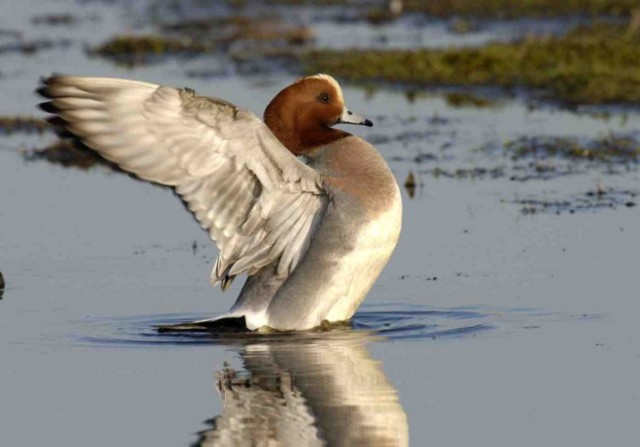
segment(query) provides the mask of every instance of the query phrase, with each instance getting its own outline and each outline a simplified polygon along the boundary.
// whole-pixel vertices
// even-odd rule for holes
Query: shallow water
[[[511,178],[538,171],[503,154],[501,143],[524,136],[595,138],[609,132],[638,135],[640,113],[636,110],[610,110],[610,118],[537,104],[533,109],[526,99],[501,95],[496,108],[451,108],[437,91],[411,101],[400,91],[385,88],[373,94],[347,86],[344,93],[350,107],[375,121],[373,129],[351,129],[377,145],[402,185],[410,171],[419,181],[413,200],[404,190],[404,227],[397,251],[349,327],[297,335],[208,336],[157,334],[156,325],[192,320],[227,310],[240,287],[237,283],[224,295],[207,284],[216,250],[169,190],[138,182],[103,168],[69,169],[42,161],[26,161],[21,151],[51,143],[53,135],[0,134],[0,268],[7,285],[0,298],[0,445],[244,445],[250,433],[263,441],[272,436],[290,440],[290,445],[342,444],[357,439],[365,445],[465,445],[577,445],[630,444],[636,439],[640,405],[640,332],[638,325],[637,275],[640,247],[640,206],[579,207],[577,199],[600,187],[640,193],[638,164],[576,162],[550,157],[561,174],[520,181]],[[150,26],[135,18],[142,5],[63,1],[55,2],[17,2],[0,17],[0,30],[18,30],[27,39],[68,39],[72,42],[29,55],[13,52],[0,53],[0,114],[35,114],[33,90],[40,76],[55,72],[127,77],[194,88],[204,94],[217,95],[260,113],[273,94],[297,75],[280,71],[238,75],[216,55],[126,69],[84,54],[84,46],[100,43],[115,33]],[[82,19],[69,31],[59,27],[30,25],[33,14],[71,10]],[[524,200],[569,201],[569,207],[525,214]],[[434,167],[450,173],[479,167],[494,171],[498,175],[434,175]],[[223,76],[190,78],[189,71],[222,66]],[[345,22],[339,32],[357,39],[359,30]],[[0,43],[16,41],[5,32]]]

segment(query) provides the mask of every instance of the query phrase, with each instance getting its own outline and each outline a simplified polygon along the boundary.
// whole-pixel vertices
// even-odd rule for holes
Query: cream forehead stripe
[[[339,101],[344,103],[344,99],[342,93],[341,88],[339,84],[332,76],[325,74],[318,74],[304,77],[302,77],[296,80],[296,83],[307,79],[311,79],[322,80],[327,82],[334,87],[338,94]]]

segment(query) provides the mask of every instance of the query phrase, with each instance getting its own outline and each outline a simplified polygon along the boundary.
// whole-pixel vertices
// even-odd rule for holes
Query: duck
[[[246,330],[305,331],[350,321],[390,258],[399,240],[402,220],[402,201],[397,181],[381,154],[367,141],[335,126],[345,124],[372,127],[372,122],[346,107],[340,84],[328,74],[317,74],[301,77],[280,91],[266,107],[263,120],[253,113],[222,99],[198,95],[194,90],[125,79],[55,75],[42,80],[38,92],[47,99],[39,107],[51,114],[49,118],[105,159],[140,179],[172,188],[220,250],[211,273],[211,284],[226,290],[238,275],[247,276],[238,297],[227,313],[191,323],[204,328],[240,323]]]

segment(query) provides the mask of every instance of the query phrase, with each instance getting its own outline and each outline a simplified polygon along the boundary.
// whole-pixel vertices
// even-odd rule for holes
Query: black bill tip
[[[373,122],[368,119],[365,119],[365,120],[362,124],[365,126],[369,127],[373,127]]]

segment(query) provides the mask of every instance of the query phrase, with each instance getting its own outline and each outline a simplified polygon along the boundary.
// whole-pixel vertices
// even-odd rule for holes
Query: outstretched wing
[[[236,275],[246,272],[250,275],[275,262],[279,273],[292,272],[306,251],[316,224],[323,216],[327,201],[319,174],[301,162],[282,145],[261,120],[252,113],[221,100],[198,96],[191,90],[120,79],[61,76],[54,76],[46,80],[39,92],[51,100],[41,105],[44,110],[58,115],[64,122],[65,127],[105,158],[143,179],[173,187],[217,245],[220,252],[211,276],[213,286],[221,280],[223,291]]]

